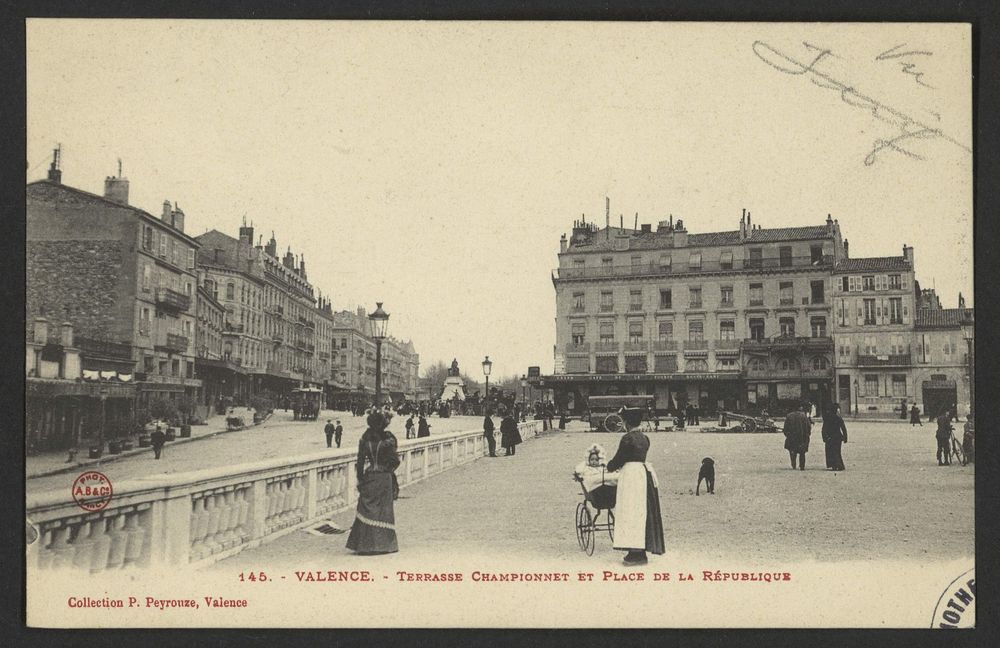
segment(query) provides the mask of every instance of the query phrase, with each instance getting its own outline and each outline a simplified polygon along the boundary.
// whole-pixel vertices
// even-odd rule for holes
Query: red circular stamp
[[[113,487],[108,477],[99,471],[87,471],[77,476],[72,485],[72,494],[74,500],[80,508],[90,512],[100,511],[107,507],[113,496]]]

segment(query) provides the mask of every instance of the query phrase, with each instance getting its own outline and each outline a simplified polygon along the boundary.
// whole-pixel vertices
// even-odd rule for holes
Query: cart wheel
[[[605,418],[603,423],[605,431],[610,432],[618,432],[625,431],[625,426],[624,421],[621,416],[615,413],[611,413]]]
[[[756,421],[752,419],[745,419],[742,423],[742,427],[744,432],[751,433],[755,431],[757,427]]]
[[[952,450],[952,454],[957,461],[962,465],[966,465],[964,454],[962,451],[961,446],[957,440],[953,435],[951,441]]]
[[[581,547],[588,555],[592,555],[594,548],[594,538],[593,519],[589,509],[582,501],[578,506],[577,515],[577,528],[578,540]]]
[[[614,514],[612,510],[608,510],[607,514],[608,516],[608,530],[609,536],[613,544],[614,538],[614,533],[615,519]]]

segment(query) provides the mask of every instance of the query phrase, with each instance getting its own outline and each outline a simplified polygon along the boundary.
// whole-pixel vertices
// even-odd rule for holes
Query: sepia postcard
[[[969,24],[895,23],[498,22],[31,19],[26,21],[27,69],[25,392],[26,624],[39,628],[970,628],[975,626],[975,328],[973,281],[972,29]]]

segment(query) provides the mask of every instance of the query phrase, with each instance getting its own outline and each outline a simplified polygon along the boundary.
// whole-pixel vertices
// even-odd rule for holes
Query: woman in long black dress
[[[501,434],[501,445],[505,450],[505,456],[511,456],[516,454],[516,445],[521,443],[522,439],[519,433],[517,424],[512,415],[509,413],[502,419],[500,428]]]
[[[368,428],[360,439],[356,463],[358,496],[356,516],[346,546],[359,554],[378,554],[396,552],[398,548],[394,519],[393,502],[396,488],[394,471],[400,463],[397,453],[397,441],[394,435],[386,429],[386,419],[381,413],[375,412],[368,416]]]
[[[822,438],[824,442],[827,468],[834,471],[841,471],[845,470],[842,454],[842,444],[847,442],[847,432],[845,423],[839,412],[839,405],[833,404],[824,415],[822,427]]]
[[[622,437],[616,455],[606,464],[609,472],[620,471],[615,512],[614,548],[628,551],[623,561],[627,565],[645,564],[648,560],[647,553],[665,554],[664,537],[658,493],[658,483],[652,466],[645,461],[651,443],[647,436],[634,428]]]

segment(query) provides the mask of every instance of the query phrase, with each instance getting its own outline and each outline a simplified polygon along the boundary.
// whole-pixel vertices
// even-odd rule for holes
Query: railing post
[[[306,480],[306,484],[305,509],[306,507],[305,519],[310,520],[316,517],[317,506],[318,482],[318,469],[314,467],[307,471]]]
[[[352,461],[347,464],[347,477],[346,482],[347,492],[345,498],[348,506],[357,503],[356,480],[357,480],[355,467],[356,461]]]
[[[259,539],[264,536],[267,511],[267,506],[266,487],[267,483],[266,478],[261,477],[253,482],[251,491],[250,532],[250,540]]]
[[[192,510],[191,498],[189,492],[179,496],[169,497],[155,503],[150,530],[150,561],[151,565],[166,566],[186,565],[190,560],[190,526]]]

